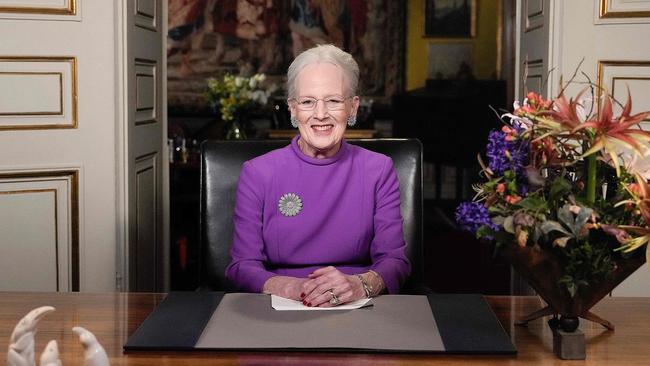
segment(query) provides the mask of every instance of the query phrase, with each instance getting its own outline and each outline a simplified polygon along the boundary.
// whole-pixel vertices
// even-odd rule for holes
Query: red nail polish
[[[313,305],[311,303],[307,303],[307,306],[310,307]]]
[[[302,292],[300,295],[301,298],[304,298],[305,296],[304,292],[303,294]]]
[[[305,301],[301,302],[304,304],[302,305],[307,305],[307,302]]]

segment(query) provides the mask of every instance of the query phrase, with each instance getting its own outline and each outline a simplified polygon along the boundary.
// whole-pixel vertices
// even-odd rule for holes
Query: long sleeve
[[[263,240],[263,212],[264,206],[263,189],[264,185],[261,176],[257,175],[254,168],[249,162],[245,162],[242,168],[237,189],[236,200],[233,218],[234,229],[232,246],[230,252],[232,260],[226,269],[226,277],[242,290],[257,293],[261,292],[265,282],[275,274],[266,270],[264,263],[268,261]]]
[[[410,273],[410,265],[405,252],[406,245],[403,233],[403,221],[400,211],[400,199],[399,182],[391,160],[386,158],[376,189],[376,198],[374,216],[374,236],[371,243],[370,252],[372,263],[371,269],[378,273],[383,279],[389,293],[393,294],[399,292],[401,286]]]

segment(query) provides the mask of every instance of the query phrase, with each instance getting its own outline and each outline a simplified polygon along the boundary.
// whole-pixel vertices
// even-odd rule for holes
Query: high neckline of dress
[[[298,134],[292,139],[291,144],[292,149],[297,156],[302,160],[310,164],[317,165],[328,165],[333,163],[339,160],[346,154],[347,150],[347,143],[343,137],[340,148],[334,156],[327,158],[314,158],[306,155],[299,147],[298,142],[300,135]]]

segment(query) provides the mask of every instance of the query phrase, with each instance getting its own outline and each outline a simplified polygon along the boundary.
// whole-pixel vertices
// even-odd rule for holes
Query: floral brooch
[[[293,193],[286,193],[281,196],[278,203],[278,207],[280,211],[283,215],[288,217],[297,215],[301,211],[302,207],[302,203],[301,198],[297,195]]]

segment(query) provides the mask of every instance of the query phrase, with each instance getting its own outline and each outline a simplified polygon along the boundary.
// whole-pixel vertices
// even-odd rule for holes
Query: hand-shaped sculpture
[[[63,366],[59,358],[59,354],[57,342],[55,340],[51,340],[47,345],[40,358],[40,366]]]
[[[72,329],[79,337],[81,343],[84,348],[84,366],[109,366],[109,361],[106,353],[104,349],[92,333],[81,327],[73,327]]]
[[[31,366],[35,365],[34,352],[34,339],[37,324],[43,316],[55,310],[55,308],[48,306],[42,306],[31,311],[19,321],[11,335],[10,340],[7,357],[7,366]]]
[[[56,309],[48,305],[34,309],[19,321],[11,335],[7,356],[7,366],[35,366],[34,351],[36,328],[37,323],[46,314]],[[84,366],[109,366],[109,361],[106,352],[92,333],[81,327],[71,328],[79,337],[84,349]],[[40,366],[61,366],[57,342],[53,339],[47,345],[40,358]]]

